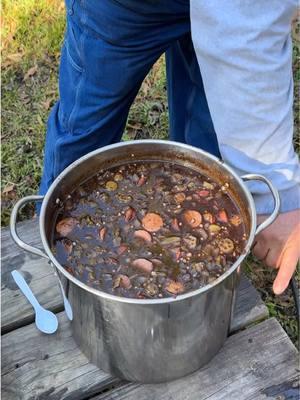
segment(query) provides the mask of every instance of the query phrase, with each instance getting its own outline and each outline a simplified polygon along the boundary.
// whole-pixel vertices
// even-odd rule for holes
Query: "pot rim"
[[[135,140],[123,142],[105,146],[91,152],[81,157],[65,168],[53,182],[47,192],[42,203],[39,221],[40,234],[44,248],[50,260],[66,278],[81,288],[97,296],[110,300],[124,303],[146,305],[170,303],[188,299],[209,291],[229,277],[240,266],[242,262],[249,253],[254,239],[257,220],[256,215],[254,201],[250,192],[243,181],[232,168],[216,157],[207,152],[196,147],[178,142],[166,140],[145,139],[143,140]],[[100,290],[91,287],[82,282],[66,271],[64,267],[57,261],[48,245],[44,227],[44,223],[47,205],[50,198],[54,190],[64,176],[83,162],[99,153],[121,147],[125,148],[129,145],[140,145],[153,144],[172,145],[204,155],[210,158],[232,175],[243,191],[249,203],[251,212],[250,233],[245,247],[242,253],[231,267],[223,274],[211,283],[204,286],[196,290],[192,291],[173,297],[169,297],[157,299],[139,299],[122,297],[110,294]]]

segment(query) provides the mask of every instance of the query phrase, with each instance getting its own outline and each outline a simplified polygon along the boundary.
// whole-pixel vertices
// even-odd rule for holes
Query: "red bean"
[[[177,247],[170,250],[170,251],[173,255],[176,261],[178,261],[181,255],[181,251],[180,247]]]
[[[221,222],[226,223],[228,222],[228,218],[227,214],[225,210],[220,210],[217,215],[217,219]]]
[[[102,227],[99,231],[99,237],[101,241],[103,241],[105,237],[107,230],[107,228],[106,227]]]
[[[138,230],[134,232],[134,237],[140,239],[144,240],[145,242],[150,243],[152,242],[152,238],[150,233],[144,230]]]
[[[130,222],[133,218],[134,219],[136,213],[134,209],[131,207],[129,207],[125,212],[125,220],[126,222]]]
[[[131,282],[128,276],[126,275],[120,274],[119,276],[118,274],[114,281],[113,286],[113,288],[121,287],[126,289],[130,289],[132,286]]]
[[[141,258],[137,259],[132,262],[132,266],[137,269],[143,272],[149,273],[150,274],[152,272],[153,268],[153,263],[146,259]]]
[[[74,228],[77,224],[78,223],[77,219],[70,217],[66,218],[65,218],[58,222],[56,226],[56,231],[62,236],[66,236],[72,232]]]
[[[179,232],[180,230],[180,229],[177,218],[174,218],[172,221],[171,226],[175,231]]]
[[[146,178],[143,174],[139,179],[137,183],[137,186],[141,186],[146,182]]]
[[[131,286],[131,282],[128,276],[124,275],[120,275],[121,279],[120,284],[120,286],[126,289],[130,289],[132,285]]]
[[[117,250],[117,254],[120,255],[121,255],[127,251],[128,247],[125,245],[120,245]]]
[[[161,260],[154,258],[152,259],[151,260],[151,261],[154,265],[159,267],[163,265],[163,262]]]
[[[67,254],[70,255],[72,252],[73,246],[72,242],[68,239],[64,239],[62,242],[62,243]]]
[[[207,190],[199,190],[201,191],[197,191],[197,194],[201,197],[205,197],[209,196],[210,192]]]

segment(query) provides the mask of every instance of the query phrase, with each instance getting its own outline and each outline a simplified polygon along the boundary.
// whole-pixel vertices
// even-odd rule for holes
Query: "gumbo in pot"
[[[142,299],[149,299],[176,296],[199,288],[213,281],[229,269],[243,251],[247,238],[244,224],[238,207],[228,193],[228,184],[220,185],[193,169],[169,162],[151,162],[130,163],[102,171],[79,186],[61,202],[52,241],[52,249],[55,256],[68,272],[91,287],[114,295]]]

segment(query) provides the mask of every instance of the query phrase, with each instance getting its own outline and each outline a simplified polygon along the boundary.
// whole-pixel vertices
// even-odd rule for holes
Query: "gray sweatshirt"
[[[293,146],[293,110],[292,45],[290,36],[291,20],[297,5],[297,0],[271,0],[266,2],[258,0],[191,0],[191,24],[193,41],[204,84],[208,103],[218,140],[221,154],[225,162],[232,166],[239,174],[252,173],[262,174],[271,180],[280,192],[282,212],[300,208],[300,165]],[[266,184],[250,182],[249,187],[254,196],[258,213],[271,213],[273,205],[272,198]]]

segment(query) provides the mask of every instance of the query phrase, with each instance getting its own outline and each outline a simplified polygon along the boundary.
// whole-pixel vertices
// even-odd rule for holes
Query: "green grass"
[[[243,265],[244,271],[259,292],[268,309],[270,316],[278,319],[285,330],[294,343],[299,347],[299,333],[297,319],[295,318],[296,310],[291,288],[288,288],[281,296],[275,296],[272,290],[272,285],[277,272],[270,268],[265,267],[263,264],[250,255],[248,256]],[[298,269],[297,274],[297,280],[299,284],[300,272]]]
[[[7,225],[13,203],[19,198],[25,195],[36,193],[41,175],[45,129],[45,125],[50,106],[57,97],[57,70],[60,47],[62,42],[65,23],[63,2],[59,0],[4,0],[2,4],[4,17],[3,26],[2,49],[2,149],[2,192],[1,225]],[[22,212],[22,218],[32,214],[34,208],[28,207]],[[33,75],[27,77],[27,71],[31,71]]]
[[[36,62],[41,60],[48,55],[58,57],[62,40],[65,23],[64,10],[64,3],[60,0],[3,0],[2,4],[4,17],[2,47],[2,52],[4,66],[12,62],[17,61],[19,67],[25,71]]]
[[[4,17],[2,35],[2,190],[1,224],[5,227],[8,223],[11,209],[16,200],[37,191],[41,175],[46,124],[49,111],[58,96],[57,87],[57,73],[60,49],[65,25],[64,6],[62,0],[3,0],[2,5]],[[161,58],[146,78],[131,109],[123,139],[146,138],[167,138],[168,130],[168,117],[164,58]],[[278,319],[291,338],[296,343],[299,336],[295,314],[295,309],[290,290],[282,296],[273,296],[272,285],[275,273],[249,257],[244,265],[247,274],[261,294],[268,307],[270,314]],[[299,110],[300,70],[299,66],[300,58],[299,41],[295,41],[293,52],[295,92],[294,112],[295,120],[295,147],[300,153]],[[22,211],[21,219],[31,217],[34,211],[31,205]],[[295,27],[295,31],[299,38],[299,23]],[[33,76],[28,76],[29,70]]]

